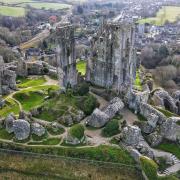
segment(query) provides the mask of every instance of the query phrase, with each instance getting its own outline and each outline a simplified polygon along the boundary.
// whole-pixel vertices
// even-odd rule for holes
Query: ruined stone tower
[[[112,22],[114,23],[107,23],[103,24],[98,33],[91,40],[91,56],[88,61],[87,70],[87,80],[91,82],[96,85],[107,88],[113,89],[118,93],[122,92],[126,92],[132,89],[133,82],[135,78],[136,70],[136,62],[134,46],[134,26],[131,24],[123,22],[117,22],[119,23]]]
[[[15,71],[13,71],[9,69],[8,70],[8,66],[6,67],[4,63],[3,58],[4,57],[0,56],[0,95],[2,95],[9,94],[11,90],[16,90],[16,75]]]
[[[66,87],[69,85],[72,87],[76,85],[77,83],[77,72],[76,67],[75,48],[74,29],[73,25],[67,24],[61,24],[57,27],[56,34],[56,46],[57,44],[56,53],[56,57],[57,61],[58,71],[59,82],[61,87]]]

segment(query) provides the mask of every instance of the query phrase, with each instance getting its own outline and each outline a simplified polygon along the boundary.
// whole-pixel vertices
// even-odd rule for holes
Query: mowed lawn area
[[[22,7],[14,7],[4,6],[0,6],[0,15],[8,16],[19,17],[25,16],[25,12],[26,10]]]
[[[87,74],[86,73],[86,61],[82,60],[78,61],[76,65],[77,65],[77,68],[78,72],[79,72],[83,75]]]
[[[142,24],[144,23],[148,23],[158,25],[162,25],[167,21],[171,22],[175,22],[176,21],[179,16],[180,18],[180,5],[179,7],[175,6],[164,6],[157,12],[156,17],[147,18],[139,20],[138,22]]]

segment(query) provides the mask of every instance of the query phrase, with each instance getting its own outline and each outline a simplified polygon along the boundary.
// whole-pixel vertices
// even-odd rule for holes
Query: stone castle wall
[[[73,26],[68,24],[64,25],[61,24],[57,29],[55,35],[56,35],[57,53],[57,58],[56,56],[58,69],[59,74],[60,86],[63,87],[67,87],[67,85],[75,86],[77,83],[77,72],[76,67],[75,48],[74,29],[74,27]]]
[[[95,37],[92,38],[91,43],[91,57],[89,58],[87,70],[87,80],[92,82],[93,84],[107,88],[112,88],[119,92],[132,88],[133,79],[135,78],[136,62],[134,46],[134,27],[132,24],[118,23],[107,23],[103,25],[103,26]]]

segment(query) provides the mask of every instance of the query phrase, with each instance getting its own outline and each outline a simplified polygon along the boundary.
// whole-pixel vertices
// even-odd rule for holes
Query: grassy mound
[[[35,117],[51,122],[61,118],[63,115],[67,115],[76,114],[77,109],[78,110],[81,110],[87,115],[91,114],[94,109],[98,106],[96,98],[95,98],[91,95],[80,96],[76,96],[66,93],[68,94],[61,94],[55,97],[53,97],[42,104],[41,108],[42,110],[38,116]]]
[[[169,141],[164,141],[164,142],[157,146],[156,148],[164,151],[169,152],[173,154],[180,159],[180,145],[177,144]]]
[[[47,129],[50,134],[56,136],[54,135],[59,135],[64,133],[65,131],[65,129],[61,127],[60,127],[56,129],[51,127],[47,127]]]
[[[69,132],[71,136],[75,137],[80,140],[84,137],[84,129],[83,125],[79,124],[75,124],[77,125],[72,126],[69,131]]]
[[[175,177],[170,175],[171,176],[158,176],[157,172],[158,168],[157,164],[151,159],[147,158],[149,157],[142,156],[141,158],[140,156],[140,161],[142,170],[143,170],[149,180],[179,180]]]
[[[19,88],[24,88],[38,86],[44,84],[46,82],[45,78],[40,76],[41,77],[29,78],[19,77],[18,76],[17,81],[21,81],[20,82],[17,86]]]
[[[44,140],[41,142],[29,142],[28,145],[58,145],[60,143],[61,139],[59,138],[49,138],[45,140]]]
[[[120,132],[119,127],[119,120],[117,119],[111,119],[113,120],[109,121],[102,131],[102,135],[105,137],[110,137],[119,133]]]
[[[39,146],[26,146],[22,144],[14,144],[6,142],[1,142],[0,140],[0,147],[2,148],[6,148],[14,150],[25,151],[36,153],[45,154],[49,154],[61,156],[76,158],[92,160],[104,161],[108,162],[121,163],[129,165],[135,165],[135,161],[134,160],[126,150],[120,147],[114,147],[105,145],[101,145],[97,147],[85,147],[81,148],[71,147],[53,147],[45,146],[47,147]]]
[[[90,115],[96,107],[100,106],[99,105],[96,99],[93,95],[89,95],[82,97],[79,99],[78,100],[76,103],[77,107],[79,107],[86,115]]]
[[[137,90],[142,91],[142,86],[139,73],[139,70],[137,70],[136,73],[135,85],[136,89],[139,89]]]
[[[76,65],[78,72],[79,72],[83,75],[87,74],[86,73],[86,61],[82,60],[80,61],[78,61]]]
[[[19,105],[12,99],[8,98],[7,100],[6,98],[6,103],[4,107],[1,109],[0,110],[0,116],[5,117],[9,114],[12,113],[14,113],[16,115],[19,113],[20,109],[19,110]]]
[[[141,158],[140,156],[140,161],[142,169],[145,173],[149,180],[157,180],[158,178],[157,173],[158,167],[156,163],[152,160],[144,156],[142,156]]]
[[[13,133],[9,133],[3,128],[1,129],[0,130],[0,139],[2,139],[11,140],[14,136],[14,134]]]
[[[170,117],[174,117],[178,116],[178,115],[171,112],[165,109],[159,108],[160,107],[155,107],[155,108],[165,115],[165,116],[169,118]]]
[[[44,98],[48,95],[48,91],[51,89],[55,89],[59,88],[56,86],[52,86],[48,85],[46,86],[38,86],[30,88],[17,92],[13,97],[18,100],[21,104],[24,110],[27,111],[31,110],[31,109],[42,105],[44,101]]]

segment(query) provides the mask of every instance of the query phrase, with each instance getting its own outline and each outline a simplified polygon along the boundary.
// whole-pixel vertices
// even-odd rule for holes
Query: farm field
[[[51,9],[56,10],[67,9],[71,8],[71,5],[69,4],[57,3],[39,2],[31,0],[0,0],[0,3],[6,3],[2,6],[1,4],[0,9],[0,15],[16,17],[20,17],[25,16],[25,14],[27,9],[27,5],[37,9],[44,9],[46,10]],[[19,7],[16,7],[17,6]]]
[[[22,7],[14,7],[4,6],[0,6],[0,15],[8,16],[19,17],[25,16],[25,9]]]
[[[165,6],[163,7],[157,12],[156,17],[147,18],[139,20],[138,22],[142,24],[144,23],[148,23],[158,25],[162,25],[167,21],[171,22],[175,22],[176,21],[179,16],[180,18],[180,7],[172,6]]]
[[[0,2],[6,3],[9,4],[14,4],[28,2],[32,2],[34,0],[0,0]]]
[[[23,2],[22,7],[27,7],[25,6],[29,5],[34,8],[38,9],[42,9],[42,8],[46,10],[51,9],[55,10],[66,9],[71,8],[71,5],[67,4],[53,3],[41,3],[32,2],[28,3],[24,3]]]

